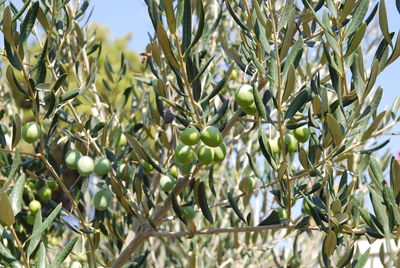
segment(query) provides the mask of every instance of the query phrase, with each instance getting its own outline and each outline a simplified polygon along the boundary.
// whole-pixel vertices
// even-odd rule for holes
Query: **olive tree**
[[[380,258],[385,266],[397,266],[400,258],[392,242],[397,242],[400,224],[400,165],[388,148],[390,131],[400,120],[398,113],[400,97],[396,96],[390,109],[381,110],[379,105],[385,90],[376,84],[377,77],[400,56],[400,35],[389,31],[385,1],[353,0],[349,1],[207,0],[145,0],[154,30],[149,36],[149,44],[140,59],[126,48],[126,39],[111,43],[103,29],[90,24],[90,1],[25,0],[22,5],[1,1],[3,46],[2,50],[0,106],[0,267],[138,267],[143,266],[228,267],[363,267],[369,258],[369,250],[361,253],[357,241],[384,241]]]

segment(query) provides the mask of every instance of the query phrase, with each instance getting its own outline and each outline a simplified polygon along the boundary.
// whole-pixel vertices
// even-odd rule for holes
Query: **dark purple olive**
[[[174,119],[174,115],[173,114],[169,108],[167,108],[164,113],[163,120],[164,118],[165,123],[172,123]]]

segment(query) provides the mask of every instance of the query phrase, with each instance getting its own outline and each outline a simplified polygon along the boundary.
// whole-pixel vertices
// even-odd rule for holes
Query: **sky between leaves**
[[[112,3],[108,0],[98,0],[90,2],[94,9],[91,20],[107,26],[111,31],[112,38],[122,37],[130,32],[133,36],[128,46],[139,53],[144,52],[148,39],[148,33],[153,33],[153,29],[147,12],[147,8],[143,0],[119,0]],[[384,89],[384,95],[380,106],[381,110],[385,107],[391,107],[393,101],[400,92],[399,74],[400,72],[400,61],[396,61],[381,73],[378,77],[376,85],[381,85]],[[386,4],[389,18],[389,30],[397,34],[400,29],[400,15],[397,10],[395,4],[395,0],[386,0]],[[400,136],[394,136],[390,137],[383,137],[383,139],[391,138],[390,147],[394,153],[400,150]],[[372,0],[370,6],[371,8],[376,4],[377,0]],[[394,131],[399,132],[400,126],[394,129]]]

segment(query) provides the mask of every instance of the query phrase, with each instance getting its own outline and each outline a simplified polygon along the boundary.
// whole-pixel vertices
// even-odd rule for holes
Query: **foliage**
[[[102,29],[87,23],[90,18],[89,1],[28,0],[20,7],[2,0],[1,8],[4,43],[0,98],[0,212],[0,265],[34,267],[101,267],[179,266],[190,267],[230,266],[291,267],[308,266],[363,267],[370,252],[360,253],[356,241],[382,239],[386,246],[381,249],[381,263],[394,267],[398,257],[390,241],[397,241],[400,224],[400,165],[387,149],[389,130],[399,122],[400,95],[395,97],[392,108],[380,111],[379,106],[384,89],[375,84],[378,75],[400,56],[400,33],[389,33],[385,1],[373,4],[368,0],[337,1],[211,0],[145,0],[154,29],[142,62],[131,52],[126,50],[126,39],[112,44]],[[36,122],[40,128],[34,131],[38,136],[31,139],[22,130],[26,122]],[[40,200],[40,205],[28,209],[32,200]]]

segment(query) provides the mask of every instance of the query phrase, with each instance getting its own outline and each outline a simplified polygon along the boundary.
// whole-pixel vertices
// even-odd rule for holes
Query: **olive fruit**
[[[30,210],[27,214],[27,216],[26,220],[29,225],[33,225],[35,221],[35,214],[33,214]]]
[[[180,143],[175,149],[175,158],[179,163],[183,164],[187,164],[192,162],[194,158],[194,151],[191,147],[186,145],[182,143]]]
[[[214,161],[218,162],[222,162],[225,158],[226,154],[226,147],[225,143],[222,142],[220,145],[220,146],[214,148]]]
[[[200,163],[205,165],[209,164],[213,161],[214,157],[214,148],[210,147],[206,145],[203,144],[198,147],[196,152],[197,154],[197,158]]]
[[[68,268],[82,268],[82,264],[81,263],[77,261],[73,261]]]
[[[51,237],[48,241],[50,245],[54,247],[55,246],[57,246],[59,241],[58,240],[57,238],[53,236],[54,237]]]
[[[196,128],[192,127],[188,127],[190,128],[186,128],[180,135],[179,138],[181,141],[183,143],[190,146],[198,144],[198,143],[200,140],[200,135],[199,131]]]
[[[178,168],[174,165],[175,166],[171,166],[169,169],[169,174],[175,178],[178,178]]]
[[[86,176],[90,175],[93,171],[95,166],[93,159],[89,156],[84,156],[80,158],[77,163],[77,167],[78,171],[81,176]]]
[[[250,115],[256,115],[258,114],[258,110],[254,102],[249,106],[247,107],[242,107],[242,110],[246,113]]]
[[[32,200],[29,204],[29,211],[34,214],[36,214],[41,208],[41,204],[40,202],[36,200]]]
[[[213,126],[208,126],[204,128],[201,133],[201,139],[203,143],[211,147],[217,147],[221,144],[223,140],[222,135],[218,129],[219,128],[217,128]]]
[[[289,153],[293,153],[296,150],[297,146],[297,141],[293,135],[291,134],[285,134],[284,137],[284,143],[286,147],[285,147]],[[280,146],[280,143],[279,144]]]
[[[99,157],[95,162],[94,171],[97,176],[101,177],[107,174],[111,168],[111,162],[105,157]]]
[[[170,191],[172,190],[174,186],[174,182],[172,178],[166,175],[163,175],[160,179],[160,185],[162,190],[166,192]]]
[[[96,209],[96,210],[103,211],[107,209],[111,204],[112,200],[112,197],[109,191],[107,190],[100,190],[94,195],[93,202]]]
[[[123,146],[127,145],[127,138],[125,134],[123,133],[121,133],[118,143],[119,148],[120,147],[124,147]]]
[[[238,77],[239,74],[237,69],[233,69],[231,74],[231,78],[234,82],[235,81],[239,78]]]
[[[41,201],[46,203],[51,197],[52,195],[52,191],[51,189],[47,187],[44,187],[39,190],[39,198]]]
[[[252,88],[250,85],[246,84],[237,89],[237,90],[235,94],[235,99],[238,105],[242,107],[247,107],[251,105],[254,101],[254,97],[253,93]]]
[[[181,211],[185,219],[191,220],[192,219],[196,216],[196,213],[193,207],[191,206],[183,206],[185,207],[181,207]]]
[[[47,183],[48,187],[52,190],[57,190],[59,186],[57,182],[53,180],[54,181],[48,181]]]
[[[279,138],[277,137],[278,138],[270,139],[269,141],[269,145],[272,153],[275,154],[279,152]]]
[[[242,178],[239,184],[239,190],[243,192],[244,193],[248,193],[252,191],[253,191],[254,188],[256,183],[254,179],[252,177],[248,176]]]
[[[128,164],[122,164],[118,166],[117,171],[117,176],[119,179],[128,181],[129,180],[133,177],[133,172],[134,172],[132,167]]]
[[[40,127],[37,122],[32,121],[25,124],[22,129],[22,137],[26,142],[31,144],[32,143],[36,141],[39,137],[41,132]]]
[[[294,130],[294,135],[297,140],[302,143],[306,143],[309,138],[310,134],[309,128],[307,126],[303,126]]]
[[[278,210],[277,210],[280,217],[280,218],[285,219],[289,218],[288,217],[288,214],[286,209],[282,208],[278,208]]]
[[[78,161],[82,156],[80,152],[77,150],[69,150],[66,155],[65,158],[65,162],[68,168],[73,169],[77,169],[77,165]]]
[[[186,175],[189,174],[193,166],[193,162],[188,163],[186,164],[182,164],[178,162],[177,164],[176,162],[176,166],[180,169],[179,170],[182,175]]]
[[[151,173],[154,169],[154,168],[150,163],[145,161],[143,164],[142,164],[144,168],[147,173]]]

